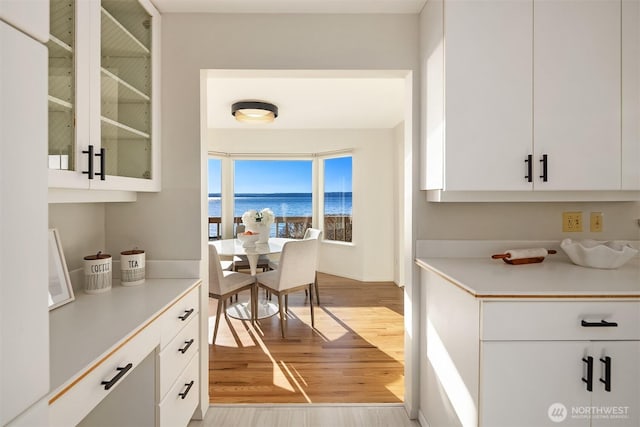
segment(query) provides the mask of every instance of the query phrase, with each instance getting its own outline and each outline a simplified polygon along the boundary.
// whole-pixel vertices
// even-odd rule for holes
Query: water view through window
[[[307,228],[312,227],[312,203],[313,199],[312,178],[312,160],[235,160],[234,165],[234,223],[241,223],[242,214],[250,209],[259,210],[269,208],[274,212],[276,219],[271,228],[271,236],[301,238]],[[332,217],[331,224],[335,223],[336,218],[348,217],[351,224],[351,162],[349,157],[348,163],[344,161],[331,167],[331,176],[325,176],[325,188],[325,205],[323,211],[326,218]],[[209,159],[209,190],[208,205],[210,238],[220,238],[222,185],[221,161],[217,159]],[[351,241],[347,239],[343,231],[340,237],[333,240]],[[348,171],[336,172],[341,168],[348,167]],[[340,220],[341,228],[346,221]],[[349,175],[346,183],[344,175]]]

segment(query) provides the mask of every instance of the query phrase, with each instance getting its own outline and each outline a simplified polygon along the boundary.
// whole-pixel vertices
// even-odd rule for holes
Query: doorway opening
[[[278,315],[262,320],[254,326],[247,321],[222,319],[215,345],[210,345],[210,401],[217,403],[404,403],[406,385],[404,304],[407,299],[403,288],[411,260],[407,260],[403,250],[406,246],[407,227],[411,227],[410,212],[405,208],[412,189],[406,186],[407,147],[411,147],[411,73],[406,71],[287,71],[207,70],[202,72],[202,126],[203,144],[211,158],[219,158],[221,179],[219,192],[220,220],[213,228],[210,221],[207,240],[215,227],[215,238],[234,238],[238,215],[234,207],[237,196],[233,183],[225,182],[224,177],[234,176],[235,162],[311,159],[312,165],[312,192],[320,195],[312,200],[311,223],[319,228],[326,229],[326,191],[318,160],[323,155],[349,153],[353,163],[352,215],[353,223],[348,240],[324,238],[321,244],[319,270],[320,305],[316,309],[316,328],[310,329],[308,301],[304,295],[290,297],[287,319],[287,339],[280,338]],[[233,101],[249,97],[272,101],[279,106],[279,116],[274,123],[258,128],[247,128],[233,121],[228,109]],[[327,111],[327,105],[343,105],[360,114],[350,118],[343,112],[334,124],[321,124],[319,111]],[[365,91],[369,95],[385,91],[386,108],[395,103],[399,113],[377,112],[373,103],[359,95]],[[286,93],[303,94],[307,107],[286,98]],[[214,317],[216,301],[210,300],[210,312]],[[314,110],[309,112],[308,99],[314,100]],[[354,98],[365,103],[358,107],[353,106]],[[313,87],[316,95],[310,96],[306,86]]]

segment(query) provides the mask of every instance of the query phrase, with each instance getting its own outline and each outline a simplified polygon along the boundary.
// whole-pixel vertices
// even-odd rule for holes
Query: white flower
[[[264,225],[269,226],[275,221],[275,215],[269,208],[265,208],[260,211],[252,210],[246,211],[242,216],[242,222],[246,225],[250,226],[251,225],[260,224]]]

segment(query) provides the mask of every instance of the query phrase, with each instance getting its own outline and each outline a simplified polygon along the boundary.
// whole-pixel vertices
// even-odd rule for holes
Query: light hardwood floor
[[[419,427],[419,422],[409,420],[402,405],[386,405],[368,406],[348,405],[344,406],[306,405],[296,405],[259,406],[231,405],[214,405],[210,407],[203,421],[192,421],[188,427],[250,427],[254,426],[267,427],[409,427]]]
[[[315,330],[311,329],[308,299],[303,292],[289,296],[289,312],[286,329],[287,339],[281,339],[278,315],[259,321],[254,328],[248,321],[221,319],[216,345],[210,345],[210,399],[213,404],[243,403],[248,404],[281,403],[402,403],[404,399],[404,358],[403,291],[392,282],[360,282],[320,273],[319,284],[321,305],[315,309]],[[216,300],[210,299],[210,343],[215,319]],[[240,294],[240,299],[248,300],[248,293]]]

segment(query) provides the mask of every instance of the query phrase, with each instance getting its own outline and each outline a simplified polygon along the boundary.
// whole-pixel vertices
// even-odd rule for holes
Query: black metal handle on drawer
[[[532,182],[532,157],[533,157],[530,153],[524,161],[527,165],[527,174],[524,178],[528,181],[526,182]]]
[[[603,364],[604,362],[605,377],[604,379],[600,378],[599,380],[603,383],[605,387],[605,391],[610,392],[611,390],[611,366],[612,362],[611,357],[607,356],[599,359]]]
[[[185,311],[184,315],[178,317],[180,320],[185,321],[194,311],[193,307],[192,309],[186,310]]]
[[[581,321],[581,326],[584,327],[617,327],[619,323],[615,322],[608,322],[604,320],[602,320],[599,322],[588,322],[584,320]]]
[[[82,153],[84,154],[88,154],[88,170],[86,171],[81,172],[88,175],[88,179],[92,180],[94,176],[94,169],[93,165],[94,155],[94,147],[93,145],[89,145],[87,151],[83,150]]]
[[[184,392],[177,394],[182,398],[180,399],[185,399],[191,388],[194,384],[194,380],[193,380],[190,382],[185,384],[186,388],[187,387]]]
[[[582,361],[586,363],[587,365],[587,376],[586,380],[583,376],[582,381],[586,383],[586,387],[587,391],[592,392],[593,382],[593,357],[589,356],[586,358],[582,358]]]
[[[128,371],[132,369],[133,365],[131,362],[124,367],[118,367],[117,370],[119,371],[111,380],[107,381],[102,381],[101,384],[104,385],[104,390],[108,390],[114,386]]]
[[[543,154],[541,159],[539,160],[542,164],[542,175],[540,175],[540,178],[544,181],[542,182],[547,182],[548,180],[548,156],[547,154]]]
[[[106,174],[105,166],[106,158],[106,150],[105,148],[101,148],[99,154],[95,154],[96,157],[100,157],[100,172],[95,175],[99,175],[101,180],[105,180]]]
[[[186,353],[186,352],[189,348],[194,342],[194,339],[190,339],[189,341],[184,341],[185,345],[184,347],[179,349],[178,351],[182,353],[182,354]]]

